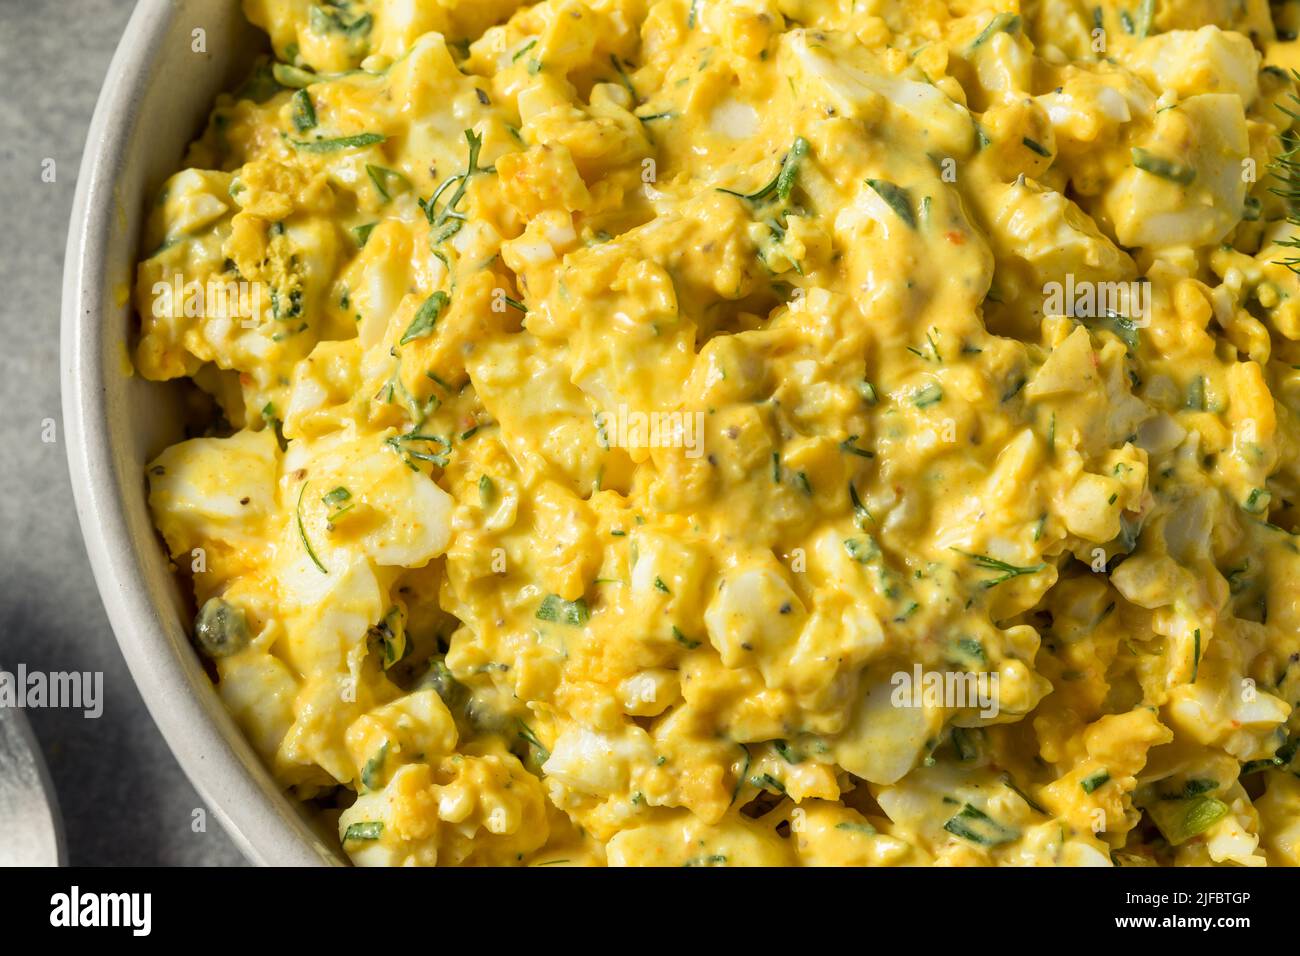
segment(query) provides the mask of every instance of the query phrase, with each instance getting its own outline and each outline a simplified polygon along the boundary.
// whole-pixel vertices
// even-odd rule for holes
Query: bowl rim
[[[176,641],[167,635],[167,618],[176,616],[152,601],[139,552],[147,544],[133,541],[124,503],[122,477],[115,466],[103,342],[112,316],[120,315],[123,303],[114,301],[106,255],[116,227],[142,214],[143,204],[122,203],[116,187],[142,120],[143,105],[160,51],[187,5],[173,0],[138,0],[112,59],[89,126],[70,219],[64,263],[60,347],[63,430],[76,510],[95,581],[123,657],[151,716],[200,798],[249,860],[261,865],[318,865],[339,861],[285,795],[273,786],[269,773],[249,763],[251,748],[236,738],[233,720],[220,727],[213,708],[224,710],[210,681],[205,688],[195,680],[195,661],[182,661]]]

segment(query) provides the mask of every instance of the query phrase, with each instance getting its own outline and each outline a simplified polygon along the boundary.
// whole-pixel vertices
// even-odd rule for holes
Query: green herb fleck
[[[1230,810],[1227,804],[1217,798],[1206,795],[1201,795],[1194,798],[1155,802],[1145,809],[1170,844],[1179,845],[1207,830],[1229,814]]]
[[[1024,146],[1041,157],[1048,158],[1052,158],[1052,152],[1046,147],[1040,143],[1028,137],[1022,137],[1022,142]]]
[[[916,228],[916,218],[913,209],[910,194],[906,189],[886,180],[868,178],[866,182],[907,226]]]
[[[1008,563],[985,555],[966,552],[953,547],[953,550],[967,557],[977,565],[983,568],[1003,572],[1000,576],[980,582],[983,588],[990,588],[1018,576],[1032,574],[1044,569],[1047,565],[1041,564],[1032,566],[1020,567]]]
[[[385,203],[389,201],[393,195],[397,195],[410,188],[410,181],[401,173],[391,169],[367,163],[365,167],[368,176]]]
[[[1013,33],[1020,28],[1021,18],[1017,13],[1000,12],[995,15],[972,43],[968,49],[972,51],[978,48],[999,32]]]
[[[775,176],[764,186],[755,192],[746,194],[720,187],[717,191],[754,203],[758,203],[769,198],[775,194],[782,202],[788,200],[796,181],[800,162],[808,153],[811,145],[800,135],[795,140],[791,148],[785,155]]]
[[[1155,9],[1155,0],[1139,0],[1138,12],[1135,27],[1135,34],[1138,39],[1143,39],[1148,36],[1153,26]]]
[[[570,626],[579,627],[583,626],[589,621],[590,613],[584,598],[579,598],[573,601],[566,601],[554,594],[548,594],[539,607],[536,613],[536,618],[543,621],[563,623]]]
[[[291,99],[292,106],[291,113],[291,120],[296,131],[302,133],[309,131],[317,125],[317,117],[311,97],[305,89],[299,89]]]
[[[361,780],[362,784],[366,790],[374,790],[378,788],[379,781],[389,748],[389,743],[386,739],[381,747],[366,763],[362,771]]]
[[[859,437],[858,435],[851,435],[845,441],[841,442],[839,447],[843,452],[865,458],[870,459],[875,457],[874,452],[857,447],[855,443]]]
[[[356,841],[372,841],[380,839],[385,825],[378,821],[367,821],[350,824],[346,829],[343,838],[343,842]]]
[[[942,388],[938,383],[930,383],[913,395],[913,404],[918,408],[924,408],[936,404],[942,400],[944,396]]]
[[[994,846],[1013,841],[1019,837],[1020,833],[997,822],[967,802],[959,812],[943,826],[947,832],[981,846]]]
[[[1107,770],[1100,770],[1081,780],[1080,786],[1087,795],[1092,793],[1107,783],[1111,779]]]
[[[680,629],[673,625],[671,629],[673,638],[688,649],[693,649],[699,647],[701,643],[699,640],[688,638]]]
[[[1181,185],[1189,185],[1196,178],[1196,169],[1189,165],[1155,155],[1140,147],[1132,147],[1131,152],[1132,161],[1134,166],[1148,173]]]
[[[421,338],[431,334],[438,318],[449,303],[449,296],[441,290],[433,293],[422,305],[398,342],[403,345],[413,340]]]
[[[317,556],[311,545],[306,533],[301,512],[301,504],[308,482],[304,482],[301,487],[296,509],[296,521],[300,539],[310,559],[321,573],[328,574],[327,570]]]
[[[327,139],[304,141],[290,139],[291,144],[296,148],[306,152],[322,153],[348,149],[363,148],[386,141],[386,136],[375,133],[362,133],[354,135]]]
[[[357,242],[359,247],[364,248],[367,243],[371,233],[378,224],[378,222],[371,222],[353,228],[352,232]]]

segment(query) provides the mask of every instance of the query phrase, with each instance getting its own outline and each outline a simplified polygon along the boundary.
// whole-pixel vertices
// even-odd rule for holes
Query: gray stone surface
[[[88,123],[110,59],[132,7],[132,0],[0,0],[0,210],[4,216],[0,234],[0,667],[12,672],[20,662],[42,671],[102,671],[105,709],[99,719],[86,719],[79,711],[29,708],[27,712],[49,764],[64,815],[70,863],[88,865],[237,865],[244,860],[209,813],[205,832],[192,832],[193,812],[202,805],[151,720],[121,658],[96,591],[77,526],[65,456],[60,408],[58,331],[63,252],[76,179]],[[54,159],[56,181],[42,182],[42,162]],[[57,441],[42,441],[43,422],[54,421]]]

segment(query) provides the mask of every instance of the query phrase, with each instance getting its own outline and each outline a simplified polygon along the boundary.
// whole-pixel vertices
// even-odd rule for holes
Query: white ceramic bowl
[[[152,715],[183,768],[211,810],[251,860],[262,864],[297,865],[342,862],[337,848],[318,836],[292,801],[282,793],[225,710],[188,639],[187,606],[148,514],[144,465],[182,435],[172,388],[129,374],[126,360],[136,324],[129,298],[147,200],[178,167],[187,145],[202,129],[216,94],[237,84],[256,51],[266,47],[240,15],[238,0],[139,0],[112,62],[90,127],[76,192],[65,259],[61,345],[64,430],[77,509],[96,582],[126,661]]]

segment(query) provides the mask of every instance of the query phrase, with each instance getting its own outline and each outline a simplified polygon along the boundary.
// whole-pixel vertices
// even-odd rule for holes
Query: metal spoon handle
[[[61,819],[53,787],[34,735],[25,714],[17,707],[0,706],[0,866],[59,866],[65,864],[65,847]]]

